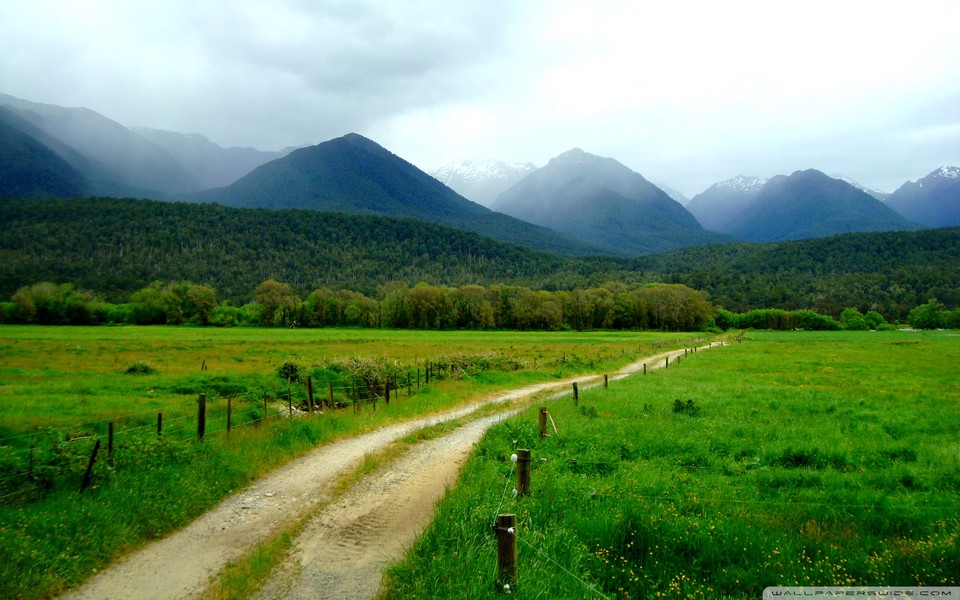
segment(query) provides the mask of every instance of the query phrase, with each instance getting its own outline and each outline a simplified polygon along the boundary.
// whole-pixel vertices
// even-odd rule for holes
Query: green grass
[[[750,333],[743,344],[696,354],[668,368],[584,392],[576,408],[568,397],[548,404],[561,434],[539,439],[535,408],[491,430],[478,446],[455,490],[440,504],[435,520],[402,563],[389,569],[385,598],[486,598],[493,591],[497,550],[492,528],[497,512],[518,515],[519,579],[516,597],[757,598],[769,585],[957,585],[960,560],[960,413],[957,409],[960,338],[950,333]],[[515,499],[511,453],[519,446],[533,451],[532,495]]]
[[[24,327],[0,327],[0,597],[47,597],[76,585],[121,555],[186,524],[223,498],[262,474],[321,444],[391,423],[450,408],[506,388],[582,372],[608,371],[659,349],[688,344],[691,334],[609,333],[426,332],[359,330],[204,329],[184,327]],[[289,386],[275,372],[290,359],[316,373],[327,372],[321,366],[338,357],[378,359],[410,369],[455,353],[493,353],[524,359],[528,366],[517,371],[468,373],[463,379],[434,382],[408,397],[405,390],[389,404],[365,405],[358,415],[351,410],[328,410],[311,418],[284,419],[286,400],[271,400],[265,413],[261,397],[283,395]],[[77,492],[91,451],[97,439],[103,443],[90,490]],[[202,443],[196,442],[197,394],[207,394],[207,435]],[[233,432],[226,436],[226,396],[233,396]],[[107,426],[115,424],[115,455],[106,457]],[[149,363],[150,373],[127,374],[128,366]],[[163,439],[156,439],[157,412],[163,412]],[[303,386],[291,385],[295,401],[305,398]],[[327,396],[322,385],[314,388],[318,399]]]

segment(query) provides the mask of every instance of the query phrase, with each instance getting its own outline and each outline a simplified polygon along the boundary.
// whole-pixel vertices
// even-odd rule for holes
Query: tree
[[[863,314],[856,308],[852,307],[843,310],[840,319],[842,325],[845,330],[858,331],[862,331],[870,329],[870,328]]]
[[[942,312],[944,307],[938,302],[932,299],[928,303],[916,307],[910,311],[907,320],[911,327],[918,329],[936,329],[945,327],[945,320]]]
[[[293,324],[300,301],[289,284],[278,282],[272,278],[258,285],[254,293],[254,303],[260,307],[260,323],[268,326]]]

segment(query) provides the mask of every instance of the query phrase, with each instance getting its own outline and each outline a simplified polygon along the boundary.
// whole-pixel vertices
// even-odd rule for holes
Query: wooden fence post
[[[647,363],[643,363],[643,374],[646,375],[647,373]]]
[[[516,514],[500,514],[497,518],[496,528],[498,547],[496,591],[509,592],[516,587],[518,575],[517,556],[517,541],[515,529],[516,523]]]
[[[205,394],[199,394],[198,403],[197,436],[199,440],[203,440],[205,431],[206,405],[206,398]]]
[[[604,374],[604,388],[608,388],[609,381],[608,376],[608,374]]]
[[[81,494],[91,483],[93,468],[102,442],[98,439],[97,440],[88,463],[88,465],[82,481],[80,489]]]
[[[531,451],[528,449],[517,449],[517,483],[516,487],[518,496],[528,495],[530,492],[531,466]]]
[[[544,437],[547,435],[546,431],[547,411],[547,407],[541,406],[539,409],[539,433],[540,437]]]
[[[390,380],[389,375],[386,379],[384,386],[385,390],[385,402],[388,406],[389,405],[390,401]]]
[[[158,412],[157,417],[157,436],[159,440],[162,436],[162,412]]]
[[[668,355],[666,358],[665,356],[665,368],[667,368],[669,367],[670,359]]]
[[[311,414],[314,410],[314,401],[312,381],[312,377],[308,376],[306,381],[307,385],[307,391],[308,409]]]
[[[573,382],[572,386],[573,390],[573,396],[574,404],[577,405],[578,403],[579,397],[578,388],[578,384],[577,382]]]

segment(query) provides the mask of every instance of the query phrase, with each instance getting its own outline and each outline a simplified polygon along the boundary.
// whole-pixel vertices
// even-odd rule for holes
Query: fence
[[[311,376],[299,382],[288,381],[287,388],[265,393],[246,393],[223,395],[200,393],[194,398],[164,405],[162,410],[144,410],[66,426],[39,426],[30,432],[0,438],[0,502],[26,502],[40,498],[56,490],[72,488],[82,492],[94,482],[97,466],[105,461],[114,469],[116,454],[142,451],[150,444],[201,442],[211,436],[229,436],[231,432],[243,427],[258,427],[271,420],[319,416],[329,411],[350,409],[358,416],[394,401],[414,396],[429,383],[464,376],[464,367],[453,360],[432,362],[382,378],[365,376],[349,377],[344,380],[314,382]]]

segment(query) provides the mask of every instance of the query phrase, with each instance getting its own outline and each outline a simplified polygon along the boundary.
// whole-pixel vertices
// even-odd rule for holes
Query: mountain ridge
[[[621,249],[624,253],[633,255],[657,252],[698,244],[724,241],[724,237],[704,230],[692,215],[679,203],[642,176],[612,158],[596,156],[576,147],[553,158],[543,167],[532,172],[498,197],[492,208],[522,219],[589,241]]]
[[[297,150],[282,158],[264,164],[229,186],[183,197],[190,202],[213,202],[236,207],[280,209],[296,208],[409,217],[459,228],[536,249],[570,255],[609,254],[613,251],[493,211],[461,196],[415,166],[376,143],[355,132],[326,142]]]

